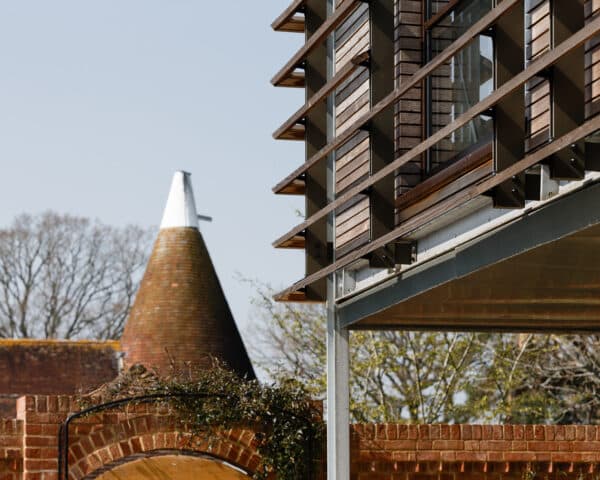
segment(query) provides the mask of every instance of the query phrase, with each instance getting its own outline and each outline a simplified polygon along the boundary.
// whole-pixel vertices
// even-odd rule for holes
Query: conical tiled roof
[[[178,363],[185,362],[208,368],[211,364],[211,357],[218,358],[239,374],[254,378],[254,372],[221,287],[199,228],[189,173],[176,171],[159,233],[138,293],[121,339],[125,367],[138,363],[157,369],[161,373],[167,373],[172,359]]]

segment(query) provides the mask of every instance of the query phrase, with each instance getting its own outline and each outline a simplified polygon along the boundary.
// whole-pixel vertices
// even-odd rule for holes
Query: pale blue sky
[[[247,320],[252,289],[236,280],[236,272],[282,287],[302,277],[302,258],[299,252],[273,250],[270,242],[299,221],[293,211],[301,205],[299,198],[274,196],[269,189],[302,162],[303,150],[300,142],[273,141],[271,134],[303,101],[302,90],[273,88],[268,81],[302,43],[302,35],[272,32],[270,22],[287,6],[290,0],[214,0],[0,0],[0,225],[6,225],[20,212],[38,213],[47,209],[95,218],[110,224],[159,225],[173,170],[182,169],[191,171],[199,212],[215,217],[213,223],[201,227],[236,319],[243,326]]]

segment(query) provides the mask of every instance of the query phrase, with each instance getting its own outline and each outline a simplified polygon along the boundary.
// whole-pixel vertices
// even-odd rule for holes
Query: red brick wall
[[[23,467],[23,452],[22,447],[23,423],[15,419],[5,420],[0,420],[0,480],[16,480],[20,478]]]
[[[80,391],[88,391],[115,378],[118,373],[118,360],[119,346],[117,342],[40,340],[0,340],[0,418],[16,416],[16,398],[28,394],[74,394]]]
[[[479,479],[490,480],[534,478],[564,480],[596,479],[600,473],[600,426],[468,425],[370,425],[352,425],[352,480],[438,480]],[[79,480],[92,477],[125,462],[143,456],[185,451],[211,455],[253,472],[261,461],[254,444],[254,433],[250,430],[231,430],[223,433],[222,440],[211,444],[192,441],[188,428],[157,404],[131,406],[122,412],[110,412],[78,419],[71,426],[69,448],[70,479]],[[57,480],[58,427],[69,413],[79,409],[69,396],[26,396],[18,400],[18,419],[0,421],[0,480]]]
[[[192,441],[187,427],[170,414],[167,409],[158,405],[150,404],[125,407],[123,411],[106,413],[80,418],[72,422],[69,431],[69,472],[71,480],[79,480],[92,473],[106,470],[144,454],[151,454],[181,451],[206,454],[228,462],[250,472],[255,471],[261,461],[254,444],[254,433],[249,430],[230,430],[222,434],[221,440],[212,443]],[[69,414],[80,409],[71,396],[26,396],[19,399],[17,405],[18,416],[23,435],[19,437],[22,447],[22,480],[56,480],[58,476],[58,437],[59,427]]]
[[[420,479],[521,479],[527,471],[537,474],[534,478],[564,478],[591,478],[600,462],[600,426],[489,425],[356,425],[352,427],[352,471],[354,480],[372,479],[381,480]]]

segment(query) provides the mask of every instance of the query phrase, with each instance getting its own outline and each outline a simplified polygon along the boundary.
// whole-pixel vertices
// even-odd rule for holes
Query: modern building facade
[[[273,23],[274,30],[304,33],[306,42],[271,80],[275,86],[305,88],[307,102],[273,133],[276,139],[304,141],[307,157],[298,160],[296,168],[273,188],[276,194],[305,196],[306,219],[275,241],[274,247],[304,249],[307,275],[277,295],[279,301],[328,302],[328,470],[330,479],[349,479],[348,398],[348,328],[587,332],[600,328],[600,213],[600,144],[598,108],[600,91],[599,2],[588,0],[296,0]]]

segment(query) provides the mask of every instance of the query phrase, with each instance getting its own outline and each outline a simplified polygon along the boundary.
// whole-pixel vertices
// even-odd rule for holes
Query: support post
[[[327,331],[326,336],[327,358],[327,480],[350,480],[349,393],[349,333],[347,329],[341,328],[337,313],[336,296],[336,273],[326,277],[327,299]],[[335,154],[330,154],[327,159],[327,198],[329,202],[334,201],[336,193],[335,188]],[[327,132],[328,142],[335,137],[335,102],[332,95],[327,100]],[[330,37],[327,42],[327,67],[329,76],[333,75],[335,57],[334,40]],[[335,235],[335,215],[332,211],[327,217],[327,239],[332,245]],[[333,12],[335,0],[326,0],[328,16]],[[332,257],[336,256],[332,251]]]
[[[495,107],[494,128],[494,166],[496,172],[500,172],[518,161],[524,156],[525,138],[525,104],[524,85],[502,99]],[[523,0],[499,19],[494,29],[495,89],[507,82],[524,69],[524,48],[525,26],[524,19],[525,11]],[[494,192],[494,206],[502,208],[523,208],[525,199],[525,174],[524,172],[497,186]],[[501,0],[496,1],[501,4]]]
[[[335,275],[330,275],[328,279],[327,326],[327,480],[350,480],[350,433],[349,426],[350,422],[349,411],[349,330],[341,327],[338,318],[334,299]]]
[[[375,105],[394,90],[394,0],[378,0],[369,4],[370,38],[370,99],[371,105]],[[370,171],[371,175],[379,171],[394,160],[394,109],[388,108],[377,115],[370,124],[370,160],[371,164]],[[371,240],[377,239],[391,231],[395,227],[394,206],[394,175],[389,175],[374,185],[370,192],[371,228]],[[396,256],[394,252],[395,245],[389,245],[390,252],[380,252],[379,256],[370,257],[371,266],[375,268],[382,268],[378,259],[381,256],[393,260]]]
[[[551,132],[552,138],[558,138],[566,134],[583,123],[585,114],[584,83],[584,46],[582,45],[564,56],[554,65],[551,71]],[[564,2],[551,0],[551,44],[553,49],[570,37],[584,26],[584,0],[571,0]],[[569,148],[552,156],[550,160],[550,170],[552,178],[563,179],[582,179],[585,174],[585,142],[581,141]]]
[[[325,218],[307,228],[305,235],[306,263],[306,276],[316,272],[331,264],[331,245],[327,240],[327,222]],[[306,186],[305,193],[306,198],[305,213],[307,218],[326,206],[327,202],[327,169],[324,162],[319,162],[307,171],[305,182]],[[327,108],[325,104],[321,103],[306,116],[305,134],[306,152],[306,159],[310,158],[323,147],[327,144]],[[305,67],[306,97],[307,102],[327,81],[327,45],[323,44],[310,53],[306,58]],[[306,41],[312,36],[327,18],[327,2],[320,0],[306,0],[305,11]],[[306,299],[325,302],[327,294],[327,287],[325,278],[308,287],[306,291]]]

